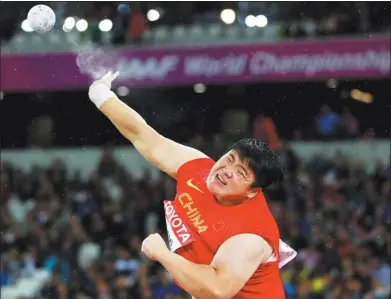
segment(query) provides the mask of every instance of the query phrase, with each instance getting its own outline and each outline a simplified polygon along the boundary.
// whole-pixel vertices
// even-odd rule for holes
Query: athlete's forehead
[[[240,164],[244,167],[249,168],[248,161],[245,159],[241,158],[239,154],[234,150],[230,150],[220,158],[222,160],[227,159],[231,162],[234,162]]]
[[[228,151],[226,154],[225,153],[223,157],[227,158],[228,157],[234,158],[235,160],[236,161],[245,163],[247,161],[245,161],[239,156],[238,152],[234,150],[232,150]]]

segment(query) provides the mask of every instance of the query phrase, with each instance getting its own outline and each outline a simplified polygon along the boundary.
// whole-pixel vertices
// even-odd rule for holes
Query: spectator
[[[278,135],[277,130],[273,121],[270,117],[263,116],[259,115],[254,121],[253,126],[253,134],[254,138],[261,140],[266,143],[272,148],[276,150],[278,150],[280,146],[280,143]]]
[[[390,265],[384,262],[382,262],[376,257],[374,257],[371,262],[372,262],[372,271],[371,276],[374,281],[375,285],[375,289],[374,292],[380,294],[385,295],[390,293],[391,284],[391,280]]]
[[[344,125],[345,132],[348,137],[357,137],[359,133],[359,124],[357,119],[351,112],[348,108],[345,108],[342,115],[343,127]]]
[[[321,110],[316,122],[317,130],[318,134],[323,137],[333,137],[338,133],[339,127],[341,124],[341,119],[339,115],[331,110],[331,108],[327,105],[321,106]]]
[[[145,30],[145,15],[140,9],[136,9],[131,15],[130,17],[130,21],[129,36],[130,36],[133,43],[138,44],[141,42],[143,34],[144,34]]]

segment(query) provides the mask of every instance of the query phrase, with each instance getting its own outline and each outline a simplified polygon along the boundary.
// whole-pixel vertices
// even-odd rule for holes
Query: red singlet
[[[192,262],[199,264],[210,264],[218,249],[226,240],[235,235],[245,233],[257,234],[269,242],[273,249],[273,256],[268,262],[261,264],[253,275],[238,294],[233,298],[238,299],[284,299],[285,295],[278,265],[280,240],[278,227],[262,193],[245,203],[233,206],[227,206],[219,204],[208,190],[206,184],[207,177],[215,162],[208,158],[201,158],[186,163],[179,168],[177,180],[177,193],[174,201],[164,201],[167,226],[171,250]]]

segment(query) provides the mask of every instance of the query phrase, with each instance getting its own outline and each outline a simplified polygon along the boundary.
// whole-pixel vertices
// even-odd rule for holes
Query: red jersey
[[[267,240],[273,248],[273,255],[268,262],[261,264],[239,293],[233,298],[238,299],[284,299],[285,295],[279,271],[280,247],[279,229],[268,207],[263,194],[259,194],[251,200],[238,205],[228,206],[219,204],[208,190],[206,185],[206,181],[211,169],[215,163],[211,158],[201,158],[186,163],[179,168],[177,178],[177,193],[174,201],[168,201],[164,202],[170,249],[188,260],[197,264],[211,264],[218,249],[226,240],[235,235],[246,233],[256,234]]]

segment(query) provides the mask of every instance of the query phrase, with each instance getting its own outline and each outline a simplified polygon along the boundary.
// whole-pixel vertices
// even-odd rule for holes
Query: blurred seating
[[[2,205],[0,223],[4,229],[1,245],[1,297],[7,299],[32,298],[80,298],[77,296],[116,298],[120,294],[129,298],[149,299],[176,298],[187,298],[173,283],[171,278],[158,264],[145,261],[140,254],[141,240],[151,232],[158,232],[166,236],[162,201],[174,197],[176,183],[165,175],[154,177],[147,171],[136,176],[127,171],[110,151],[105,151],[87,177],[70,170],[66,163],[75,164],[70,156],[64,161],[57,160],[22,170],[4,160],[1,165],[0,201]],[[386,262],[391,249],[387,241],[387,227],[391,220],[391,207],[388,199],[391,195],[389,169],[379,161],[373,167],[365,168],[363,163],[356,161],[357,148],[347,156],[340,152],[324,157],[307,155],[303,161],[287,143],[282,143],[279,150],[287,169],[285,182],[267,191],[268,204],[279,225],[282,238],[300,253],[298,257],[282,270],[282,274],[288,298],[351,298],[375,295],[380,299],[386,299],[390,292],[390,267]],[[192,143],[213,156],[220,146],[218,142],[208,143],[200,136],[195,136]]]

